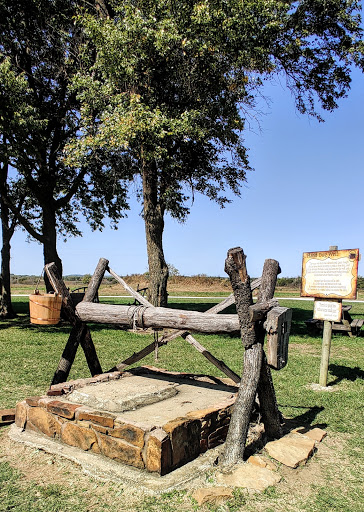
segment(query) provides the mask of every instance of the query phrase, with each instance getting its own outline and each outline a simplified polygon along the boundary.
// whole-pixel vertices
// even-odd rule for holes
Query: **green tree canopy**
[[[83,66],[74,82],[81,105],[82,136],[70,143],[68,164],[77,166],[80,159],[100,149],[121,156],[122,169],[140,177],[138,193],[143,203],[151,284],[151,297],[154,303],[165,304],[168,271],[163,252],[162,239],[165,212],[182,221],[189,211],[187,200],[195,191],[205,194],[223,206],[228,200],[225,191],[230,189],[237,195],[250,167],[243,137],[247,115],[254,111],[255,98],[265,80],[275,76],[285,77],[288,86],[294,94],[298,111],[320,118],[320,109],[330,111],[336,108],[338,99],[346,95],[350,87],[350,71],[353,64],[363,69],[363,45],[359,3],[355,0],[305,0],[293,1],[259,0],[124,0],[110,0],[109,16],[102,19],[86,12],[79,19],[88,39],[83,56]]]
[[[26,187],[28,214],[19,212],[9,192],[8,184],[3,183],[1,194],[4,201],[32,237],[42,243],[44,248],[44,263],[55,261],[61,273],[62,267],[57,250],[57,235],[80,235],[77,223],[79,214],[84,215],[94,229],[104,226],[103,221],[106,214],[116,222],[127,208],[125,186],[116,174],[117,162],[111,158],[107,161],[103,158],[102,150],[94,151],[90,158],[80,160],[77,166],[70,167],[64,160],[64,150],[67,143],[78,136],[80,128],[79,102],[72,86],[72,80],[79,68],[79,56],[83,43],[82,30],[73,22],[80,5],[92,5],[79,0],[0,0],[0,25],[1,29],[0,48],[0,125],[1,151],[6,157],[6,163],[15,171],[14,183],[20,182]]]

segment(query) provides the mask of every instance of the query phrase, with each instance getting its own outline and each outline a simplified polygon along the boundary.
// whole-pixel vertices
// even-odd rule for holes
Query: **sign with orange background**
[[[303,253],[302,274],[301,296],[306,297],[333,298],[342,299],[356,299],[359,253],[359,249],[352,249],[350,250],[335,250]]]

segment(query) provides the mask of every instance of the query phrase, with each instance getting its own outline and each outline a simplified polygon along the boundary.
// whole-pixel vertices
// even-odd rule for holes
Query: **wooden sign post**
[[[319,382],[320,386],[327,387],[327,382],[329,361],[332,335],[332,323],[336,321],[340,321],[342,316],[342,299],[356,299],[359,253],[359,249],[345,250],[338,250],[337,246],[333,246],[327,251],[303,253],[301,297],[315,297],[314,315],[314,319],[320,320],[324,320],[322,351]]]

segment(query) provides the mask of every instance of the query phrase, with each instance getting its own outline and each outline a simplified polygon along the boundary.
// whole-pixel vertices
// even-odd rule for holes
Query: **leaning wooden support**
[[[140,294],[131,287],[119,276],[109,267],[107,269],[108,271],[114,278],[116,280],[136,299],[141,304],[147,307],[153,307],[151,303],[149,303],[147,299]]]
[[[252,321],[252,315],[250,309],[252,302],[252,298],[250,286],[250,279],[246,269],[245,256],[241,248],[229,249],[225,264],[225,269],[230,278],[235,297],[241,330],[241,336],[244,347],[244,366],[242,378],[232,415],[222,458],[222,465],[229,466],[244,458],[243,457],[252,409],[259,383],[266,374],[267,365],[263,365],[265,360],[263,351],[264,331],[262,321]],[[257,303],[265,304],[274,296],[271,292],[273,281],[273,294],[274,292],[275,280],[271,276],[272,265],[265,264]],[[271,421],[271,417],[266,413],[267,406],[265,402],[263,408],[265,412],[265,421]],[[265,380],[260,391],[265,391]],[[269,389],[268,400],[273,400]],[[270,426],[265,424],[266,428]]]
[[[55,373],[51,384],[57,384],[66,381],[73,363],[79,344],[81,344],[92,376],[102,373],[102,369],[99,361],[96,352],[89,329],[78,317],[68,289],[59,275],[56,264],[52,263],[45,266],[45,271],[54,290],[62,295],[62,312],[65,316],[72,326],[71,332]],[[93,300],[96,295],[104,274],[108,261],[102,258],[98,263],[84,299]]]
[[[282,436],[281,417],[278,407],[271,374],[265,354],[264,353],[262,363],[260,379],[258,385],[258,395],[260,403],[260,408],[262,416],[262,420],[265,426],[265,433],[270,438],[278,438]],[[274,295],[278,275],[281,271],[279,264],[276,260],[270,259],[266,259],[264,265],[262,275],[262,282],[258,296],[258,302],[265,303],[271,301]]]
[[[198,351],[207,359],[211,362],[236,383],[240,382],[240,377],[222,362],[218,360],[214,361],[210,356],[212,354],[199,343],[195,339],[188,331],[182,330],[178,330],[163,336],[159,341],[159,346],[164,345],[173,340],[181,336],[194,347],[197,342],[199,346]],[[114,370],[122,371],[127,367],[141,360],[154,351],[155,343],[153,342],[138,352],[123,361],[109,371],[116,371]],[[224,310],[235,302],[234,294],[231,295],[205,312],[206,313],[216,314]],[[251,285],[252,291],[260,286],[261,278],[257,278]],[[130,293],[135,297],[133,288],[130,288]],[[220,366],[216,364],[217,361],[222,364]]]

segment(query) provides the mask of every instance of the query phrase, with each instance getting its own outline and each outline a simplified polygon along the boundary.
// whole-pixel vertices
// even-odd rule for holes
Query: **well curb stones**
[[[205,376],[194,376],[145,367],[128,372],[115,372],[86,379],[82,379],[52,386],[46,396],[29,397],[16,405],[15,422],[18,428],[35,432],[57,440],[67,445],[98,454],[118,462],[164,475],[194,459],[206,451],[224,443],[237,388],[233,382],[227,379],[218,379],[221,385],[228,387],[228,394],[217,403],[213,403],[206,408],[188,411],[182,416],[160,423],[133,421],[121,412],[105,411],[80,403],[67,402],[70,392],[88,385],[95,385],[113,381],[127,381],[138,375],[149,375],[170,378],[174,376],[185,382],[204,383],[213,386],[217,385],[216,380]]]

